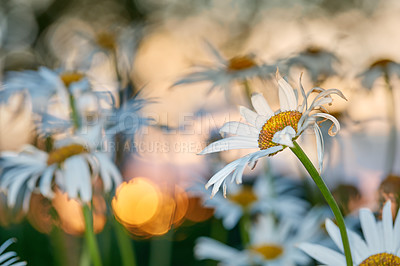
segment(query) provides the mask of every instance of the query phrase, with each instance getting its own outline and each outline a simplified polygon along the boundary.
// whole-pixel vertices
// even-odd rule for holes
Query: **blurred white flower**
[[[264,78],[276,69],[276,66],[268,65],[262,62],[258,63],[254,54],[233,57],[229,59],[224,58],[210,43],[205,42],[209,51],[213,56],[216,62],[214,66],[204,65],[199,65],[194,67],[194,72],[190,73],[174,83],[173,86],[208,81],[212,83],[211,87],[209,88],[209,92],[217,88],[224,90],[227,99],[230,99],[230,93],[231,85],[235,82],[243,82],[256,77]]]
[[[289,69],[294,66],[298,66],[302,67],[308,71],[310,75],[313,82],[317,84],[320,83],[329,77],[338,74],[335,70],[335,64],[339,63],[339,60],[334,53],[328,51],[317,47],[310,47],[303,51],[299,53],[299,54],[288,59],[286,64]]]
[[[13,207],[21,204],[24,211],[28,211],[30,198],[32,192],[38,192],[51,199],[54,195],[54,187],[55,185],[68,194],[68,197],[79,200],[84,203],[90,202],[92,198],[92,186],[100,177],[103,184],[104,193],[116,188],[123,181],[120,172],[105,152],[96,149],[102,144],[99,127],[95,127],[86,133],[82,131],[68,138],[56,141],[54,149],[48,153],[40,150],[33,146],[27,145],[20,153],[10,152],[2,152],[0,159],[2,169],[0,180],[0,188],[7,191],[7,199],[9,207]]]
[[[306,94],[300,82],[300,87],[303,100],[301,104],[298,103],[298,95],[288,83],[277,73],[277,77],[279,88],[280,109],[274,112],[262,95],[258,93],[254,94],[251,99],[255,112],[241,105],[240,110],[241,115],[245,118],[248,124],[237,122],[228,122],[223,125],[219,132],[236,135],[212,143],[205,148],[200,154],[205,154],[234,149],[260,149],[257,151],[249,154],[230,163],[212,177],[206,185],[206,188],[213,186],[212,193],[212,197],[216,194],[222,184],[223,184],[224,195],[226,195],[226,177],[233,172],[232,181],[235,180],[239,185],[242,181],[242,176],[244,169],[247,164],[252,168],[255,166],[256,161],[262,157],[274,155],[288,146],[291,147],[294,145],[291,141],[295,140],[309,127],[313,128],[316,136],[319,167],[321,172],[324,152],[324,144],[321,131],[317,122],[317,118],[323,118],[324,120],[329,120],[333,123],[328,133],[332,136],[336,134],[340,128],[338,120],[333,116],[321,111],[326,111],[323,105],[332,103],[333,100],[330,94],[336,94],[345,99],[344,95],[338,89],[331,89],[325,90],[316,86]],[[318,93],[309,106],[307,101],[313,91]]]
[[[111,110],[103,110],[106,114],[107,119],[104,122],[105,133],[108,139],[114,138],[117,134],[122,133],[127,140],[132,140],[139,131],[145,126],[149,125],[151,118],[147,117],[143,114],[143,108],[148,104],[154,103],[154,99],[148,98],[142,98],[139,93],[132,98],[126,101],[120,106],[117,108],[113,103]]]
[[[372,212],[368,209],[360,209],[360,220],[365,241],[355,232],[348,230],[351,251],[353,259],[353,264],[358,266],[379,265],[400,265],[400,215],[398,215],[393,225],[393,220],[390,200],[384,206],[382,217],[382,221],[376,221]],[[337,266],[346,265],[346,260],[343,254],[343,247],[338,227],[330,220],[326,220],[326,228],[331,238],[339,249],[341,253],[323,246],[307,243],[301,243],[298,247],[309,255],[325,265],[333,265]]]
[[[381,77],[386,77],[384,78],[389,79],[392,75],[396,75],[400,78],[400,64],[389,59],[381,59],[376,61],[369,66],[367,70],[360,74],[361,80],[363,86],[368,89],[372,89],[373,86],[376,80]]]
[[[224,227],[229,230],[233,228],[239,221],[245,212],[252,214],[262,213],[265,214],[273,214],[279,219],[281,218],[286,220],[290,219],[295,220],[300,218],[305,214],[309,204],[300,198],[296,190],[296,183],[292,180],[281,178],[273,178],[269,176],[260,175],[251,187],[246,185],[240,186],[233,184],[229,186],[230,192],[226,198],[219,194],[209,200],[207,193],[203,193],[204,206],[209,207],[214,209],[214,216],[222,219]]]
[[[311,210],[307,215],[295,222],[283,220],[278,223],[272,215],[259,216],[257,222],[250,229],[250,244],[243,250],[238,250],[221,243],[217,241],[206,237],[202,237],[198,239],[194,250],[195,256],[199,259],[211,259],[220,261],[222,265],[242,266],[253,265],[278,266],[286,266],[305,265],[310,263],[311,259],[307,257],[295,246],[306,239],[311,242],[318,240],[321,235],[319,224],[322,217],[318,212]]]
[[[73,68],[81,68],[89,70],[96,64],[102,63],[111,64],[116,73],[112,73],[117,76],[122,83],[122,87],[125,87],[130,77],[132,71],[138,45],[141,39],[142,30],[140,25],[127,24],[123,21],[108,21],[107,18],[99,18],[98,21],[87,21],[75,17],[62,20],[55,24],[49,33],[48,38],[51,48],[54,54],[63,64]],[[106,56],[99,62],[95,62],[94,57],[100,53]]]
[[[5,253],[4,252],[11,244],[16,242],[16,240],[15,238],[11,238],[6,241],[0,246],[0,265],[3,266],[19,266],[26,265],[28,264],[24,261],[18,261],[19,259],[19,257],[17,257],[17,253],[13,251],[9,251]]]
[[[87,90],[91,87],[88,80],[83,73],[58,70],[51,70],[45,67],[41,67],[36,71],[28,70],[17,72],[7,72],[4,81],[4,88],[0,89],[1,101],[7,101],[11,95],[16,93],[27,92],[30,98],[33,112],[40,113],[46,112],[49,106],[54,101],[63,105],[67,108],[69,108],[69,95],[78,95],[82,92]]]

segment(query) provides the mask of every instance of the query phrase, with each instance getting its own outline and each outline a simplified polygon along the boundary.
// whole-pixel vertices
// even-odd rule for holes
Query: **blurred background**
[[[93,190],[94,224],[104,265],[122,265],[117,237],[111,223],[120,223],[135,251],[136,265],[217,265],[216,261],[195,259],[194,250],[197,237],[210,236],[236,248],[242,247],[239,224],[227,229],[211,204],[204,204],[211,194],[203,188],[211,176],[229,162],[249,152],[242,150],[204,156],[197,155],[209,142],[220,138],[217,131],[226,121],[239,121],[238,105],[251,106],[240,77],[219,75],[247,67],[240,64],[235,69],[234,58],[249,59],[250,65],[264,66],[250,81],[252,92],[262,92],[275,111],[278,107],[277,83],[274,78],[276,69],[297,89],[300,73],[306,91],[316,86],[341,89],[348,101],[336,97],[328,111],[341,122],[341,131],[334,139],[326,134],[328,127],[323,127],[325,138],[325,156],[323,176],[346,214],[355,214],[360,207],[368,207],[378,212],[384,200],[391,199],[398,204],[400,165],[398,136],[400,121],[399,109],[400,45],[400,5],[399,1],[345,0],[280,1],[268,0],[241,1],[237,0],[79,0],[0,0],[0,90],[6,91],[10,73],[46,68],[84,71],[94,91],[109,91],[117,99],[121,89],[129,86],[132,93],[149,100],[141,108],[142,115],[150,120],[132,142],[125,142],[120,148],[116,161],[125,182],[109,195]],[[30,265],[86,265],[80,251],[84,248],[82,236],[85,228],[79,202],[71,200],[60,191],[51,201],[39,194],[32,194],[27,213],[7,207],[5,191],[0,193],[0,243],[13,236],[19,240],[12,248]],[[22,92],[11,95],[0,94],[0,152],[18,151],[26,144],[39,144],[35,114],[31,109],[36,98],[30,103]],[[311,184],[294,156],[287,149],[272,158],[261,160],[254,170],[246,169],[244,180],[250,184],[268,168],[270,175],[288,177],[305,191],[300,197],[312,205],[323,202]],[[301,137],[301,143],[316,165],[317,159],[312,132]],[[190,76],[199,69],[208,69],[206,75]],[[82,104],[83,109],[91,107],[90,99]],[[34,81],[21,78],[21,86]],[[55,108],[48,112],[56,115],[59,111]],[[51,104],[45,101],[41,105]]]

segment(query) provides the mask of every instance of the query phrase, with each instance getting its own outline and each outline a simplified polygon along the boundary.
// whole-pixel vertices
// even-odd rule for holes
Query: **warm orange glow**
[[[187,195],[183,188],[165,183],[153,183],[150,179],[146,178],[138,177],[122,184],[117,190],[116,195],[111,203],[116,217],[125,227],[129,232],[136,236],[147,237],[166,234],[173,226],[177,226],[182,223],[187,212],[189,203]]]
[[[197,197],[190,197],[189,200],[188,210],[185,216],[188,220],[195,222],[200,222],[204,221],[208,219],[213,215],[214,211],[213,209],[209,208],[203,207],[201,200],[201,198]]]
[[[112,202],[112,207],[117,218],[124,224],[131,226],[136,226],[144,223],[150,220],[156,213],[160,203],[160,194],[157,188],[150,180],[143,178],[135,178],[120,185]]]
[[[6,194],[2,191],[0,191],[0,226],[6,227],[13,223],[17,223],[21,222],[24,217],[24,214],[22,210],[16,209],[10,209],[7,205],[7,201]]]
[[[47,234],[51,232],[53,225],[53,220],[50,213],[51,208],[51,204],[49,200],[40,194],[33,193],[31,197],[29,210],[27,216],[27,218],[31,225],[38,231],[42,233],[46,233]]]
[[[57,190],[54,198],[52,201],[52,203],[57,212],[59,219],[60,227],[67,233],[73,235],[81,235],[84,233],[85,229],[84,219],[82,209],[82,205],[77,201],[72,199],[68,199],[67,193],[63,193]],[[95,195],[93,197],[94,212],[93,210],[93,224],[94,232],[98,233],[102,231],[106,222],[105,212],[106,210],[106,206],[104,200],[101,196]]]

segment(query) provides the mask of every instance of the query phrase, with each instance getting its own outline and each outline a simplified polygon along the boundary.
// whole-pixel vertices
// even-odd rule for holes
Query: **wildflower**
[[[3,90],[0,90],[1,99],[7,101],[10,96],[16,93],[27,92],[31,100],[32,110],[36,113],[44,113],[52,102],[50,100],[54,101],[54,97],[58,97],[58,101],[68,108],[69,106],[69,95],[84,91],[89,89],[89,81],[82,73],[76,72],[62,71],[61,69],[54,71],[44,67],[40,67],[37,71],[29,70],[18,72],[8,72],[5,77]]]
[[[290,222],[284,219],[279,223],[270,215],[266,215],[260,216],[255,224],[250,229],[250,241],[244,250],[238,250],[221,243],[217,241],[206,237],[202,237],[198,239],[195,247],[195,256],[199,259],[211,259],[219,261],[226,265],[234,265],[238,266],[253,265],[266,265],[270,266],[291,265],[307,265],[311,260],[305,256],[297,249],[296,244],[306,239],[310,241],[317,241],[322,234],[318,225],[321,218],[317,213],[311,210],[304,218],[295,222]]]
[[[48,153],[40,150],[33,146],[29,145],[25,146],[22,151],[18,153],[12,152],[5,152],[1,154],[0,161],[3,169],[0,178],[0,188],[7,191],[7,199],[9,207],[14,207],[20,198],[22,202],[23,211],[28,211],[30,197],[33,192],[38,192],[51,199],[54,195],[54,186],[57,186],[71,198],[79,200],[84,203],[90,202],[92,198],[92,185],[100,176],[102,181],[105,192],[109,192],[112,188],[117,186],[122,182],[122,178],[117,168],[106,154],[96,149],[99,143],[99,128],[94,128],[86,133],[78,133],[68,138],[57,141],[53,150]]]
[[[222,218],[224,227],[229,230],[233,228],[238,222],[244,213],[257,214],[255,213],[273,214],[279,218],[291,219],[295,220],[303,216],[309,204],[297,196],[293,189],[295,185],[292,181],[281,178],[274,178],[262,175],[258,177],[252,186],[246,185],[242,186],[230,185],[230,192],[229,196],[225,198],[217,194],[214,198],[205,200],[204,205],[215,209],[215,217]]]
[[[11,238],[6,241],[0,246],[0,261],[1,265],[16,266],[28,265],[27,264],[25,261],[22,261],[18,262],[19,258],[16,253],[17,252],[11,251],[9,251],[5,253],[3,253],[11,244],[16,242],[16,240],[15,238]]]
[[[390,59],[383,58],[375,61],[362,73],[359,75],[362,79],[361,81],[363,86],[368,89],[372,89],[373,86],[376,80],[380,77],[385,77],[387,83],[391,75],[395,74],[400,77],[400,64]]]
[[[333,53],[315,46],[311,46],[297,55],[287,60],[287,66],[289,69],[294,66],[304,67],[309,73],[313,82],[316,83],[320,83],[329,77],[333,76],[337,74],[334,67],[334,64],[339,62],[338,58]]]
[[[365,241],[356,233],[349,230],[350,245],[352,256],[354,260],[354,265],[362,266],[375,265],[400,265],[400,216],[398,215],[393,226],[393,223],[390,200],[385,205],[383,210],[382,221],[376,221],[372,212],[368,209],[360,209],[360,221]],[[298,247],[312,257],[324,264],[340,266],[346,264],[344,255],[338,252],[320,245],[306,243],[302,243]],[[326,220],[326,228],[330,236],[342,253],[343,249],[338,228],[331,220]]]
[[[228,100],[229,98],[229,90],[232,84],[237,81],[242,82],[257,77],[263,78],[274,70],[277,67],[268,65],[262,62],[258,62],[253,54],[251,54],[240,56],[236,56],[229,59],[223,57],[210,43],[206,42],[206,46],[215,59],[216,63],[214,66],[210,66],[200,65],[195,67],[197,70],[187,75],[173,84],[173,86],[184,84],[188,84],[206,81],[210,81],[212,84],[208,91],[211,92],[213,89],[218,88],[224,90]]]
[[[329,120],[333,123],[329,130],[329,135],[334,136],[340,128],[339,123],[336,118],[320,110],[326,110],[322,105],[332,103],[332,94],[336,94],[345,99],[344,95],[338,89],[331,89],[325,90],[316,86],[306,94],[300,82],[300,87],[303,100],[301,104],[298,104],[298,96],[293,89],[277,72],[277,77],[279,88],[280,109],[274,112],[260,92],[252,95],[251,99],[255,112],[243,106],[240,107],[240,113],[246,119],[247,124],[239,122],[226,122],[220,130],[221,133],[233,134],[237,136],[228,137],[210,144],[199,154],[205,154],[234,149],[260,149],[257,151],[249,154],[228,164],[211,178],[206,185],[206,188],[213,186],[212,193],[213,197],[223,183],[224,196],[226,193],[226,179],[229,174],[233,172],[232,181],[236,179],[236,183],[241,184],[243,171],[247,163],[250,167],[254,167],[257,160],[265,156],[272,156],[287,147],[293,147],[293,141],[297,139],[308,127],[312,127],[316,135],[318,158],[320,171],[322,170],[322,166],[324,151],[324,145],[321,132],[317,118],[323,118],[324,120]],[[313,100],[308,106],[308,99],[312,92],[318,92],[317,96]]]
[[[110,25],[109,21],[104,21],[104,16],[100,16],[98,20],[93,21],[89,21],[75,17],[63,20],[55,26],[49,44],[58,59],[65,64],[78,68],[89,69],[103,64],[111,66],[117,73],[104,73],[104,76],[112,75],[116,75],[122,83],[122,87],[126,86],[133,68],[133,64],[141,37],[141,27],[136,25],[130,25],[121,20],[116,20]]]

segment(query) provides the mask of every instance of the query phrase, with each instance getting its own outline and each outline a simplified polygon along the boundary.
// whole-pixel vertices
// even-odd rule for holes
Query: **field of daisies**
[[[393,0],[303,0],[297,1],[251,0],[0,0],[0,265],[123,266],[185,266],[189,265],[264,266],[400,266],[400,130],[400,2]]]

